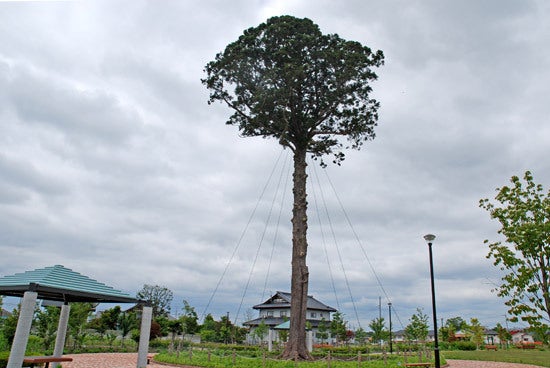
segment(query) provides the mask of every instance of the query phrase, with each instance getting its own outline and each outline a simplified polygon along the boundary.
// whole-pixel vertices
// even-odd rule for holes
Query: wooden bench
[[[405,362],[404,367],[424,367],[428,368],[432,366],[432,363],[430,362],[420,362],[418,363],[406,363]]]
[[[485,349],[488,350],[492,350],[497,351],[498,348],[497,345],[485,345]]]
[[[72,362],[73,360],[72,358],[66,357],[43,356],[30,356],[28,357],[24,357],[23,362],[24,363],[30,363],[31,368],[35,366],[35,364],[45,364],[44,368],[48,368],[50,362]]]

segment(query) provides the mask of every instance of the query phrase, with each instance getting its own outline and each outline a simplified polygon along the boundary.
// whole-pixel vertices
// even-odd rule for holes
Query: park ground
[[[67,363],[63,363],[63,368],[88,368],[92,367],[97,368],[135,368],[137,361],[137,353],[95,353],[91,354],[68,354],[67,356],[72,357],[74,361]],[[478,361],[456,360],[447,360],[447,367],[452,368],[539,368],[540,366],[512,363]],[[153,362],[147,368],[166,368],[166,365]]]

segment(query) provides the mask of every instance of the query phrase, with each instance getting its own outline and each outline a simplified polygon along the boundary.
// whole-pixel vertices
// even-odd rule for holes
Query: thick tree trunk
[[[307,247],[307,210],[306,187],[307,176],[306,173],[306,150],[295,150],[294,156],[293,191],[294,199],[292,225],[293,225],[293,237],[291,289],[291,301],[290,324],[289,338],[285,350],[282,355],[283,358],[290,359],[312,359],[308,351],[306,345],[306,316],[309,274],[306,263]]]

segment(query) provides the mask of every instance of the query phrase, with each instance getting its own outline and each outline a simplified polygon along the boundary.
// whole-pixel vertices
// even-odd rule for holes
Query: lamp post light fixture
[[[391,314],[391,310],[392,302],[388,303],[389,311],[389,342],[390,354],[393,354],[392,337],[392,325]]]
[[[436,237],[432,234],[428,234],[424,236],[424,238],[428,245],[429,249],[430,273],[431,283],[432,304],[433,316],[434,338],[434,358],[435,368],[441,368],[440,361],[438,338],[436,308],[435,294],[434,277],[433,265],[432,246],[433,241]]]

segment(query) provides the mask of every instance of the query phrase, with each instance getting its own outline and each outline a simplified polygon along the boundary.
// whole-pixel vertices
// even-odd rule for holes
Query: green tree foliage
[[[509,308],[508,312],[514,316],[511,320],[515,322],[520,318],[534,327],[541,326],[547,329],[550,321],[550,191],[545,192],[542,185],[535,183],[531,172],[526,171],[522,180],[516,176],[511,177],[512,186],[497,187],[496,204],[491,203],[488,199],[480,199],[480,206],[488,211],[492,219],[496,219],[502,227],[497,232],[504,237],[504,242],[498,241],[494,242],[484,241],[489,247],[488,258],[493,258],[495,266],[506,272],[502,279],[502,283],[497,289],[498,295],[506,300],[505,303]]]
[[[471,318],[470,323],[468,327],[468,333],[470,337],[470,340],[476,345],[476,349],[479,349],[484,340],[485,330],[486,329],[482,326],[477,318]]]
[[[417,308],[417,312],[410,317],[410,323],[406,326],[405,331],[405,335],[408,340],[419,342],[425,342],[428,336],[428,315],[424,314],[422,308]]]
[[[500,341],[500,345],[502,346],[513,339],[509,331],[505,328],[499,323],[498,322],[495,328],[498,337]]]
[[[70,310],[68,322],[68,335],[69,339],[72,339],[73,349],[76,349],[81,347],[85,338],[87,334],[85,330],[87,320],[90,315],[94,309],[94,305],[91,303],[74,303],[70,305]]]
[[[41,309],[37,309],[34,319],[34,325],[36,332],[37,336],[42,339],[43,345],[44,350],[48,350],[52,349],[56,338],[56,335],[60,313],[60,309],[56,307],[48,306]]]
[[[355,340],[358,344],[363,345],[366,343],[368,336],[367,332],[362,328],[360,326],[355,332]]]
[[[119,317],[121,313],[121,309],[120,306],[115,306],[115,307],[102,311],[99,317],[96,318],[89,322],[88,327],[96,330],[102,337],[106,332],[108,330],[117,330]]]
[[[379,343],[379,342],[387,340],[389,337],[389,332],[385,327],[385,321],[383,317],[382,318],[378,318],[374,319],[369,323],[369,327],[372,331],[372,338],[374,343]]]
[[[171,309],[171,305],[173,298],[173,292],[167,288],[162,286],[156,285],[152,285],[144,284],[143,288],[137,293],[136,297],[141,300],[149,302],[152,308],[152,314],[154,318],[162,316],[167,317]]]
[[[176,336],[181,333],[183,332],[183,328],[181,320],[172,320],[168,322],[168,327],[171,337],[171,346],[173,349],[175,342]]]
[[[269,328],[268,327],[263,320],[262,320],[259,325],[255,328],[253,332],[253,336],[256,338],[261,342],[268,333]]]
[[[377,77],[372,68],[382,65],[384,57],[381,51],[374,52],[357,42],[347,41],[334,34],[324,35],[310,19],[300,19],[290,16],[272,17],[255,28],[248,28],[238,40],[230,44],[205,67],[207,77],[202,81],[210,91],[209,103],[220,101],[235,111],[226,122],[238,127],[241,135],[247,137],[275,138],[282,146],[291,150],[294,155],[294,181],[293,230],[291,292],[291,318],[289,339],[282,357],[310,359],[305,343],[306,333],[306,315],[309,271],[306,264],[307,242],[306,154],[322,160],[323,155],[334,155],[334,163],[340,163],[344,158],[343,149],[352,148],[359,149],[363,143],[374,137],[374,128],[377,122],[379,103],[370,96],[372,89],[370,85]]]
[[[17,309],[13,309],[12,314],[3,320],[2,332],[10,347],[13,342],[15,335],[17,325],[19,316],[19,312],[20,304]]]
[[[114,307],[106,310],[102,312],[100,317],[101,323],[105,326],[107,330],[116,330],[117,328],[118,322],[121,312],[121,308],[120,306],[116,306]]]
[[[118,325],[121,336],[122,341],[121,342],[122,346],[124,346],[124,341],[127,335],[134,329],[138,328],[138,322],[135,313],[124,312],[119,315],[118,321]]]
[[[161,336],[166,336],[169,334],[170,330],[170,321],[166,316],[162,315],[155,318],[154,319],[155,322],[160,326],[160,330]]]
[[[546,346],[549,342],[550,338],[550,331],[543,325],[538,325],[536,326],[532,326],[528,329],[529,333],[531,333],[535,341],[539,341],[544,343]]]
[[[468,325],[466,321],[462,318],[457,316],[452,318],[447,319],[445,325],[452,328],[453,331],[456,332],[465,329]]]
[[[183,300],[184,307],[183,308],[183,314],[180,318],[182,323],[183,333],[190,334],[194,334],[199,331],[198,316],[194,308],[185,300]]]
[[[316,334],[318,339],[320,339],[323,344],[326,340],[327,340],[329,335],[328,330],[327,323],[324,317],[323,317],[319,323],[318,325],[317,332]]]
[[[468,325],[464,319],[460,317],[454,317],[446,320],[445,325],[441,327],[439,331],[441,340],[444,341],[451,342],[456,341],[456,335],[455,335],[457,331],[465,330]]]
[[[210,313],[206,315],[200,330],[201,341],[210,342],[215,342],[217,341],[216,330],[216,323],[212,315]]]
[[[347,336],[346,331],[346,322],[343,314],[337,311],[333,315],[332,319],[330,323],[330,332],[332,337],[336,339],[337,342],[342,342],[346,341]]]

